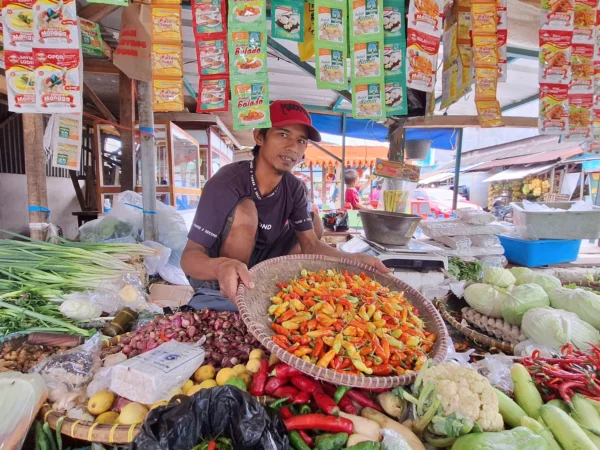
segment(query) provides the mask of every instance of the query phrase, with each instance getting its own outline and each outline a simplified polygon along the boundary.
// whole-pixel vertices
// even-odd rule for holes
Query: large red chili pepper
[[[318,383],[315,381],[303,375],[298,375],[291,378],[291,383],[297,388],[302,391],[304,391],[312,394],[314,392],[317,390]]]
[[[581,388],[585,387],[585,383],[578,381],[570,381],[566,382],[559,386],[558,391],[559,389],[559,394],[563,400],[567,403],[571,404],[571,397],[572,393],[571,389],[576,387]]]
[[[303,430],[297,430],[299,435],[306,444],[311,448],[314,444],[314,440]],[[280,415],[282,419],[286,420],[292,418],[293,416],[292,412],[290,411],[288,407],[282,407],[280,411]]]
[[[208,444],[207,450],[216,450],[216,445],[217,445],[216,441],[210,441]]]
[[[261,364],[259,372],[255,374],[252,380],[249,391],[251,395],[256,396],[260,396],[264,395],[265,390],[265,386],[268,378],[268,362],[265,358],[261,362]]]
[[[391,364],[382,364],[375,366],[371,366],[372,373],[373,375],[382,376],[386,376],[391,374],[393,370]]]
[[[302,372],[295,368],[286,364],[280,363],[274,369],[272,373],[275,376],[279,378],[288,378],[293,377],[299,375],[303,375]]]
[[[280,387],[271,394],[273,397],[280,398],[286,398],[291,399],[295,397],[298,393],[299,392],[295,387],[291,386],[284,386]]]
[[[274,392],[281,387],[286,386],[289,380],[286,378],[282,378],[272,377],[267,379],[267,381],[265,385],[265,389],[264,390],[267,395],[273,395]]]
[[[300,391],[295,395],[291,398],[293,404],[306,404],[310,402],[311,398],[311,394],[308,392],[304,391]]]
[[[366,394],[359,391],[349,390],[346,394],[350,399],[354,401],[361,406],[366,407],[370,407],[380,412],[383,412],[381,406],[374,401]]]
[[[313,397],[318,406],[321,410],[327,414],[332,415],[339,415],[340,409],[333,399],[329,396],[323,392],[313,392]]]
[[[344,395],[338,404],[340,410],[347,414],[358,415],[357,409],[354,405],[351,400],[348,396]],[[335,395],[336,389],[334,386],[328,384],[324,384],[323,387],[326,393],[330,396]]]
[[[288,431],[297,430],[315,429],[332,432],[340,432],[349,434],[353,434],[353,423],[348,419],[332,416],[328,416],[320,414],[308,414],[293,417],[283,421]]]

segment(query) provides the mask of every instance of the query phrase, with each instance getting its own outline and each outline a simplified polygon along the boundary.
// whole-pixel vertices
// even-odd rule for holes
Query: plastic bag
[[[253,397],[232,386],[221,386],[202,390],[178,404],[174,403],[151,411],[145,421],[140,432],[131,444],[130,450],[188,450],[205,440],[223,437],[230,439],[233,447],[237,450],[249,450],[253,449],[270,450],[289,449],[289,442],[286,429],[277,412],[269,408],[265,408]]]
[[[450,338],[449,342],[447,354],[444,362],[452,362],[465,367],[471,367],[470,360],[470,356],[476,349],[470,349],[464,352],[459,353],[455,351],[453,342]]]
[[[117,281],[105,282],[100,284],[95,291],[89,293],[91,302],[100,308],[105,312],[112,315],[123,308],[128,307],[137,312],[147,309],[152,309],[153,305],[147,302],[148,296],[145,291],[142,281],[136,276],[132,274],[126,273]]]
[[[383,437],[382,444],[382,448],[385,448],[387,450],[411,450],[412,448],[404,438],[404,437],[395,431],[387,429],[382,429],[381,433]]]
[[[481,210],[477,210],[470,208],[461,208],[454,211],[457,217],[467,223],[475,225],[483,225],[491,223],[497,219],[492,214]]]
[[[0,374],[0,450],[18,450],[22,448],[30,426],[47,397],[47,389],[43,379],[37,374],[22,374],[18,372],[6,372]]]
[[[476,362],[474,365],[490,382],[495,387],[506,393],[511,393],[515,387],[511,377],[510,370],[511,367],[514,363],[514,359],[501,354],[491,355],[493,354],[486,353],[484,359]]]
[[[66,385],[69,389],[85,385],[91,381],[95,373],[102,365],[100,355],[103,344],[103,337],[101,333],[97,333],[85,343],[58,355],[54,355],[44,359],[33,368],[31,372],[40,374],[49,387],[61,384]]]
[[[201,345],[205,342],[205,337],[197,343],[191,344],[172,341],[164,343],[149,351],[129,359],[119,364],[103,369],[95,381],[99,382],[104,378],[110,380],[107,384],[113,392],[129,400],[145,404],[150,404],[169,399],[190,377],[204,361],[205,352]]]
[[[410,213],[410,200],[417,186],[417,183],[409,181],[389,178],[383,178],[382,191],[379,197],[377,208],[378,210],[387,211],[385,204],[385,191],[401,191],[401,195],[398,204],[397,204],[394,212],[401,213]]]
[[[172,251],[171,249],[159,243],[152,241],[145,241],[141,243],[146,246],[159,251],[155,256],[146,257],[144,260],[144,265],[146,269],[148,275],[154,275],[156,274],[167,265]]]
[[[160,269],[159,269],[158,273],[161,278],[171,284],[176,285],[188,286],[190,284],[185,274],[181,268],[172,264],[167,264]]]
[[[346,231],[349,229],[348,218],[348,213],[343,210],[334,210],[334,211],[323,214],[323,223],[325,228],[331,230],[339,232]]]
[[[514,355],[523,357],[530,356],[535,350],[539,350],[540,354],[540,357],[547,358],[552,358],[557,357],[560,353],[560,349],[536,343],[533,339],[528,339],[521,342],[514,347]]]

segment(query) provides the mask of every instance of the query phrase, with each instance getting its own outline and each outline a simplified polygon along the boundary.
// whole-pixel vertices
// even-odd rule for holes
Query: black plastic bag
[[[204,389],[179,403],[174,403],[151,410],[142,427],[141,431],[130,445],[130,450],[189,450],[201,442],[219,437],[229,438],[235,450],[263,449],[268,450],[289,450],[289,442],[286,428],[276,411],[264,407],[253,397],[232,386],[221,386],[208,389]]]
[[[348,220],[349,220],[347,211],[343,210],[335,210],[324,214],[323,219],[323,223],[325,228],[331,230],[335,232],[341,232],[349,230]]]

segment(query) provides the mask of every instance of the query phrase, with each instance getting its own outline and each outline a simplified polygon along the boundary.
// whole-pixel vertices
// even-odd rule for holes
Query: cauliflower
[[[449,363],[429,368],[427,362],[419,373],[410,393],[400,387],[394,389],[392,393],[413,404],[413,414],[414,418],[413,431],[434,447],[450,447],[458,437],[471,433],[501,431],[504,423],[499,411],[498,399],[489,381],[473,369]]]

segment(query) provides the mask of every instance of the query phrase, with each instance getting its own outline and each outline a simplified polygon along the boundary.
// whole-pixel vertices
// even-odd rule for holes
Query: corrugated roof
[[[499,181],[513,180],[522,179],[530,175],[531,175],[547,171],[548,170],[555,166],[555,164],[549,164],[547,165],[536,166],[530,167],[517,167],[508,169],[502,172],[496,174],[482,181],[483,183],[487,183]]]
[[[538,153],[524,156],[520,156],[500,159],[479,165],[471,169],[474,171],[486,171],[486,170],[498,167],[514,165],[523,165],[563,160],[583,153],[583,149],[579,146],[567,149],[561,149]]]

